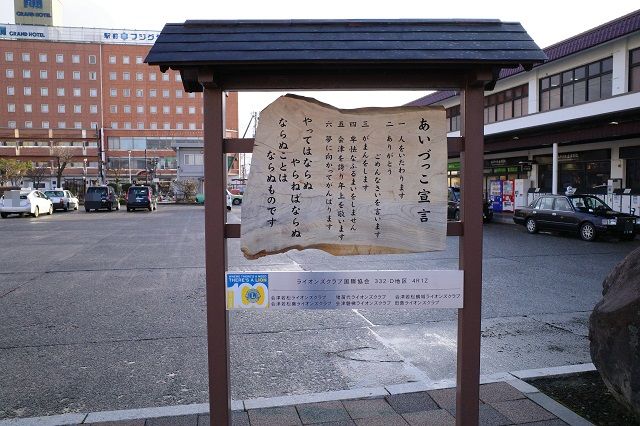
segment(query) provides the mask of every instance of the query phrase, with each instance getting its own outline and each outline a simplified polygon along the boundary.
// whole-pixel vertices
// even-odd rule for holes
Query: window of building
[[[81,75],[80,71],[73,71],[72,76],[73,79],[76,80],[80,80],[81,76]]]
[[[136,110],[137,113],[142,114],[144,113],[144,106],[142,105],[137,105]]]
[[[110,111],[112,114],[116,114],[118,110],[117,105],[111,105],[110,107]]]
[[[56,63],[64,63],[64,54],[56,54]]]
[[[41,108],[40,108],[42,113],[47,113],[49,112],[49,108],[48,104],[41,104]]]
[[[178,98],[182,98],[183,96],[183,91],[179,89],[176,89],[175,92],[175,97]]]
[[[157,90],[155,89],[151,89],[149,92],[149,97],[156,97],[157,95]]]
[[[32,111],[32,104],[24,104],[24,112],[27,113],[31,113]]]
[[[114,55],[110,56],[109,57],[108,61],[109,63],[110,64],[116,64],[116,56],[112,56]]]
[[[40,95],[43,96],[48,96],[49,90],[48,92],[48,87],[41,87],[40,90]]]
[[[196,110],[195,106],[189,106],[188,109],[188,113],[191,114],[195,114]]]
[[[48,57],[46,53],[39,53],[39,62],[42,63],[46,63],[48,61]]]
[[[142,89],[136,89],[136,97],[143,97],[144,95],[144,90]]]
[[[48,71],[46,70],[40,70],[39,75],[40,79],[47,79],[48,77]]]
[[[44,129],[48,129],[49,127],[49,122],[47,121],[42,121],[41,126]]]
[[[130,80],[130,72],[123,72],[123,80],[128,81]]]
[[[62,70],[57,70],[56,73],[56,78],[59,79],[64,79],[64,71]]]
[[[88,55],[88,63],[93,65],[96,64],[96,55]]]
[[[143,64],[143,57],[141,56],[136,56],[136,64]]]
[[[167,89],[163,89],[162,94],[163,98],[169,98],[169,92],[171,92]]]
[[[6,78],[14,78],[14,70],[12,69],[6,69],[5,72]]]
[[[546,111],[568,106],[580,104],[586,102],[609,98],[612,96],[612,71],[613,63],[612,56],[604,59],[540,79],[540,111]]]
[[[10,62],[14,61],[13,60],[13,52],[5,52],[5,61]]]
[[[57,96],[65,96],[65,89],[63,88],[57,88]]]
[[[29,69],[23,69],[23,78],[27,79],[30,78],[31,78],[31,70]]]
[[[66,121],[61,121],[59,122],[58,123],[58,128],[63,129],[67,128],[66,127]]]
[[[109,72],[109,79],[113,81],[115,81],[117,78],[117,73],[115,72]]]
[[[203,154],[184,154],[184,164],[190,166],[199,165],[203,165]]]
[[[24,96],[31,96],[32,92],[32,90],[30,86],[25,86],[23,89]]]
[[[124,128],[127,129],[131,129],[131,122],[124,122]]]
[[[76,97],[80,97],[81,95],[81,88],[73,88],[73,96]]]
[[[169,130],[171,129],[170,124],[169,122],[164,122],[163,125],[163,129],[165,130]]]
[[[460,107],[461,106],[457,105],[446,109],[447,129],[448,132],[454,132],[460,130]]]
[[[169,74],[165,73],[163,73],[162,76],[162,81],[170,81],[170,77]]]
[[[130,64],[130,57],[128,56],[123,56],[122,61],[123,64]]]
[[[118,122],[111,122],[111,128],[114,129],[118,129]]]
[[[136,80],[139,81],[143,81],[143,77],[144,73],[142,72],[137,72],[136,75]]]
[[[131,113],[131,106],[129,105],[124,105],[123,108],[123,112],[126,113]]]
[[[82,106],[80,105],[74,105],[74,113],[82,113]]]
[[[82,122],[74,122],[74,128],[77,129],[82,129]]]
[[[176,73],[175,76],[175,81],[177,82],[181,82],[181,77],[180,73]]]
[[[183,107],[181,106],[176,106],[175,110],[176,112],[176,114],[183,114]]]
[[[7,111],[10,113],[14,113],[16,111],[16,107],[15,104],[11,103],[10,103],[8,104],[7,105]]]
[[[194,92],[190,92],[189,94],[188,92],[188,97],[191,98],[195,98],[195,94],[196,95]]]
[[[153,130],[157,129],[157,123],[155,122],[151,122],[150,125],[150,129],[155,129]],[[15,125],[14,126],[15,128]]]
[[[98,123],[96,122],[91,122],[90,124],[90,128],[92,129],[96,129],[97,131],[98,127]],[[92,144],[95,144],[95,142],[89,142],[90,146]]]
[[[151,114],[156,114],[157,112],[157,107],[155,106],[151,106],[150,105],[149,110]]]
[[[89,80],[97,80],[97,72],[90,72],[88,73],[89,75]]]
[[[17,126],[15,121],[8,121],[8,127],[11,128],[16,128],[16,126]]]
[[[21,56],[23,62],[30,62],[30,53],[26,52],[23,52]]]
[[[15,93],[15,87],[13,86],[7,86],[7,95],[9,96],[13,96]]]
[[[155,73],[149,73],[149,81],[156,81],[157,77],[157,74]]]
[[[110,91],[110,97],[117,97],[117,89],[113,88],[111,88]]]
[[[97,114],[98,110],[98,109],[97,105],[90,105],[90,113],[93,114]]]
[[[196,128],[196,123],[190,122],[189,125],[189,129],[191,130],[195,130]]]
[[[140,129],[144,129],[144,122],[138,122],[137,124],[137,128]]]
[[[72,63],[79,64],[80,62],[80,55],[76,54],[73,54],[72,57]]]
[[[629,52],[629,91],[640,91],[640,48],[636,48]]]
[[[487,124],[512,118],[520,117],[528,114],[528,84],[520,86],[502,91],[485,97],[484,100],[484,123]],[[458,120],[459,118],[459,109],[458,111]]]
[[[170,107],[168,106],[163,106],[163,114],[169,114],[170,112]]]
[[[176,129],[181,130],[183,129],[183,123],[181,122],[177,122],[176,125]]]
[[[25,121],[25,128],[32,128],[33,126],[33,125],[32,121]]]
[[[89,91],[89,97],[97,97],[97,89],[95,88],[90,88]]]
[[[58,113],[65,113],[66,107],[64,104],[58,104],[57,109]]]

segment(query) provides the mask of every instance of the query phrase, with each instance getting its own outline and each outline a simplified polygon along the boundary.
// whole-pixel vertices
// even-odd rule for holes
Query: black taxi
[[[640,217],[630,214],[623,213],[612,210],[609,206],[597,197],[589,195],[577,195],[544,195],[532,202],[529,206],[515,210],[513,218],[515,223],[524,225],[529,233],[535,233],[541,230],[577,232],[584,241],[592,241],[602,235],[612,235],[624,240],[633,240],[636,234],[640,232]]]

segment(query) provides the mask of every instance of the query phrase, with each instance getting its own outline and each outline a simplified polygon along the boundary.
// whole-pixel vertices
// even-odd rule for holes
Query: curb
[[[231,411],[238,411],[331,401],[364,398],[371,398],[408,393],[443,389],[455,387],[456,383],[455,379],[445,379],[434,381],[424,381],[390,385],[383,387],[349,389],[301,395],[281,396],[231,401]],[[209,403],[194,404],[84,413],[77,413],[49,416],[0,420],[0,426],[57,426],[156,418],[209,413]],[[480,376],[480,384],[506,382],[525,394],[531,400],[570,425],[587,426],[592,424],[522,380],[524,378],[535,378],[597,370],[592,363],[506,372]]]

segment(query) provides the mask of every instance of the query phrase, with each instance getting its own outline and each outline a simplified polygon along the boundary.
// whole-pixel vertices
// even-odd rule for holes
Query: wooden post
[[[479,425],[479,389],[481,322],[482,272],[483,223],[482,219],[483,201],[483,170],[484,132],[483,117],[484,95],[483,83],[472,84],[467,83],[461,94],[461,134],[464,138],[464,149],[461,153],[461,220],[463,224],[463,232],[459,246],[459,268],[464,270],[464,307],[458,311],[457,364],[456,414],[456,425]]]
[[[205,85],[204,94],[204,163],[205,185],[205,250],[206,282],[207,325],[210,419],[210,425],[231,425],[230,394],[229,342],[228,329],[229,316],[226,307],[226,290],[225,273],[227,269],[227,258],[225,232],[226,214],[226,168],[224,150],[224,97],[221,88],[209,88]]]

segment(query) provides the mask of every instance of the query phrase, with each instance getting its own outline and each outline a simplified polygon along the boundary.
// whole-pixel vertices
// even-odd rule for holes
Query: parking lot
[[[207,402],[204,242],[204,207],[198,206],[160,205],[156,212],[60,212],[35,218],[12,217],[0,220],[0,365],[6,366],[0,376],[0,418],[47,415],[83,410],[95,411]],[[443,379],[455,377],[456,312],[452,310],[338,310],[334,311],[232,312],[231,319],[232,396],[241,399],[375,386],[426,379]],[[601,295],[601,282],[615,264],[640,245],[640,238],[628,243],[612,240],[589,243],[570,235],[527,234],[522,226],[485,224],[482,356],[482,374],[590,362],[587,335],[587,317]],[[446,251],[405,255],[336,257],[314,250],[288,252],[250,262],[242,257],[237,239],[229,242],[229,266],[231,270],[449,269],[458,267],[458,238],[448,237]],[[233,207],[229,221],[239,221],[240,207]]]

